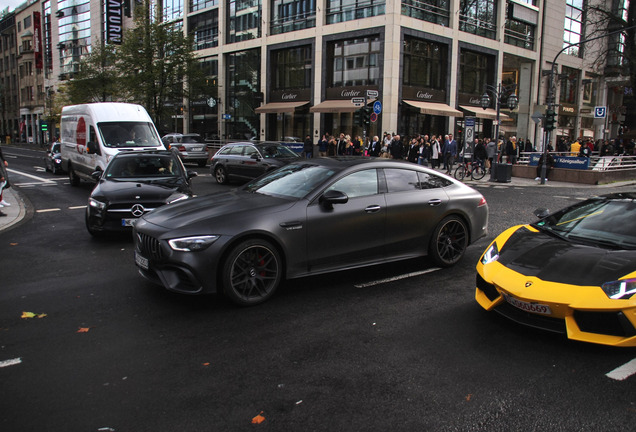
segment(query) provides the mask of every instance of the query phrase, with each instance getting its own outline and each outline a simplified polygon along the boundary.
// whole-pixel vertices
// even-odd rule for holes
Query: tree
[[[119,73],[116,67],[117,58],[117,54],[114,46],[110,45],[92,46],[91,53],[80,61],[79,72],[68,83],[66,87],[66,96],[70,103],[74,104],[90,102],[102,102],[115,100],[120,92],[120,81]]]

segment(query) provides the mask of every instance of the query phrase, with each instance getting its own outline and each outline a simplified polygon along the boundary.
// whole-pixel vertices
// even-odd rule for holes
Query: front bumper
[[[480,261],[477,266],[476,287],[475,299],[485,310],[494,311],[521,324],[553,332],[564,333],[569,339],[592,343],[616,346],[636,346],[636,302],[632,300],[613,300],[608,298],[598,286],[575,286],[543,281],[537,278],[528,277],[507,268],[498,262],[492,262],[484,266]]]

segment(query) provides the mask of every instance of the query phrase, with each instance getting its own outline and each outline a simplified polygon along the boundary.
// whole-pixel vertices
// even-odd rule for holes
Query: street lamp
[[[498,144],[499,137],[500,116],[500,112],[502,104],[502,99],[507,95],[509,95],[506,101],[506,107],[513,111],[518,105],[518,98],[514,92],[516,88],[516,83],[505,87],[500,82],[497,87],[490,85],[485,85],[485,91],[481,98],[480,105],[485,110],[491,106],[491,99],[488,93],[490,92],[495,98],[496,104],[495,143]],[[499,158],[499,147],[497,144],[497,148],[493,165],[491,168],[491,174],[490,181],[496,181],[496,169]]]

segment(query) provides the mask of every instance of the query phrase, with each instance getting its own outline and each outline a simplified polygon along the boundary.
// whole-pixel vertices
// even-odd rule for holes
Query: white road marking
[[[15,174],[18,175],[24,176],[38,181],[42,183],[55,183],[51,180],[46,178],[40,177],[26,173],[8,168],[7,167],[7,171]]]
[[[359,288],[364,288],[377,285],[391,282],[408,278],[418,276],[436,271],[441,270],[441,268],[433,268],[421,271],[409,273],[388,278],[369,282],[360,284],[354,285],[354,287]]]
[[[22,358],[17,358],[8,360],[2,361],[0,361],[0,368],[2,368],[19,364],[22,362],[21,359]]]
[[[67,208],[70,210],[80,209],[84,209],[88,206],[85,205],[81,205],[83,206],[73,206]]]
[[[36,210],[36,213],[43,213],[50,212],[61,211],[61,209],[59,208],[52,208],[50,209],[44,209]]]
[[[612,379],[621,381],[626,379],[635,374],[636,374],[636,358],[606,374],[606,376]]]

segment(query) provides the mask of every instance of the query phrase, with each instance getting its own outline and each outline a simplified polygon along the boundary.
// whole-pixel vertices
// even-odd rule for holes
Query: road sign
[[[380,101],[376,101],[373,105],[373,110],[375,114],[379,115],[382,111],[382,104]]]
[[[594,110],[594,117],[597,118],[605,118],[606,116],[607,110],[606,106],[596,106]]]
[[[227,120],[231,119],[233,117],[229,114],[223,114],[222,117],[222,119]]]
[[[376,90],[367,90],[367,98],[377,98],[379,96],[379,92]]]
[[[378,117],[378,115],[374,112],[375,113],[371,113],[370,117],[370,121],[374,123],[377,121]]]
[[[538,112],[535,112],[531,117],[533,121],[537,124],[538,124],[543,120],[544,116],[542,113]]]
[[[366,104],[366,98],[362,97],[351,98],[351,103],[355,105],[360,104]]]

